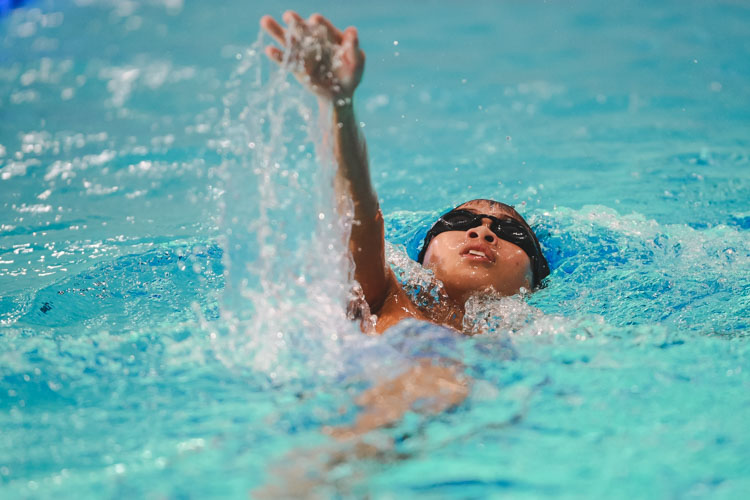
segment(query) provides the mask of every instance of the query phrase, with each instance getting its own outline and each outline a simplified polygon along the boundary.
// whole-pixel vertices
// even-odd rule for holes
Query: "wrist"
[[[338,109],[349,108],[353,108],[353,95],[345,95],[343,96],[337,96],[333,98],[332,103],[334,108]]]
[[[329,107],[334,109],[353,108],[353,97],[352,93],[347,95],[329,96],[319,96],[318,100],[321,107]]]

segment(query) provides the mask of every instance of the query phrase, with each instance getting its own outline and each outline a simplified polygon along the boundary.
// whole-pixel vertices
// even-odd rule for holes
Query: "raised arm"
[[[317,96],[322,111],[332,117],[330,134],[338,167],[335,185],[339,206],[347,206],[342,201],[352,199],[355,215],[349,244],[355,266],[355,278],[361,285],[366,299],[373,313],[377,313],[396,281],[385,260],[383,220],[376,194],[371,183],[365,139],[355,117],[353,97],[364,71],[365,55],[359,47],[357,30],[351,26],[342,32],[321,15],[315,13],[307,21],[294,12],[288,10],[283,16],[286,29],[269,16],[261,18],[261,27],[273,37],[284,50],[269,45],[265,50],[269,58],[280,64],[288,62],[290,69],[301,83]]]

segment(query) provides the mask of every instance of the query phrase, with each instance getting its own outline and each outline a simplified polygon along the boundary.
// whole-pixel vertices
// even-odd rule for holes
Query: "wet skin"
[[[431,241],[425,255],[424,266],[433,271],[435,275],[444,285],[449,296],[461,305],[473,294],[485,292],[506,296],[518,293],[523,288],[530,291],[532,280],[531,261],[526,253],[516,245],[501,239],[490,230],[491,219],[485,218],[482,225],[465,231],[447,231],[439,234]],[[459,207],[478,214],[486,214],[501,218],[510,216],[505,212],[483,201],[470,201]]]

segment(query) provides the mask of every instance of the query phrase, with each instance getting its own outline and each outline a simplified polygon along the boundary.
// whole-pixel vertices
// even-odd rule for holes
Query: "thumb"
[[[359,47],[358,32],[355,27],[348,27],[343,34],[343,38],[342,45],[347,55],[353,61],[359,60]]]

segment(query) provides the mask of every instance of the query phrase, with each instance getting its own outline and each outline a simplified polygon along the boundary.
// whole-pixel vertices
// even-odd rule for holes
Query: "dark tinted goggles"
[[[457,209],[449,212],[440,217],[426,235],[424,243],[418,257],[418,262],[423,263],[425,254],[431,240],[439,234],[448,231],[465,231],[483,224],[483,219],[491,219],[489,229],[499,238],[514,244],[521,248],[530,258],[534,275],[534,286],[538,285],[541,280],[549,274],[549,268],[537,240],[525,225],[512,218],[498,218],[494,216],[485,214],[479,214],[466,210]]]

